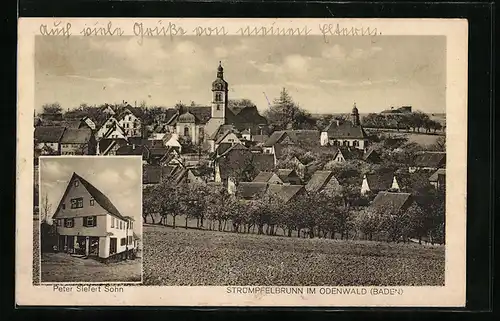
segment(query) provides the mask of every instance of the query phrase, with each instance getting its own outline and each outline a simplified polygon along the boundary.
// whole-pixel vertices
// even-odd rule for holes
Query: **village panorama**
[[[38,189],[39,157],[50,155],[65,158],[86,155],[98,158],[137,157],[142,159],[142,215],[133,224],[142,224],[143,285],[258,285],[335,286],[444,285],[445,201],[445,115],[415,111],[410,100],[407,105],[389,106],[376,112],[363,112],[366,108],[353,97],[347,113],[334,110],[321,114],[309,112],[303,104],[295,99],[291,86],[283,86],[278,95],[268,98],[268,106],[257,107],[251,97],[232,97],[230,79],[234,77],[223,61],[213,61],[213,81],[206,84],[206,101],[179,102],[174,106],[150,106],[143,100],[68,107],[55,102],[45,104],[34,116],[35,187],[34,210],[35,224],[57,225],[61,209],[45,207],[43,191]],[[123,247],[136,248],[136,238],[129,218],[116,212],[90,181],[76,173],[68,176],[68,184],[84,184],[110,211],[109,220],[115,224],[123,224],[119,235],[128,233]],[[42,252],[64,252],[68,241],[49,228],[43,228],[42,241],[54,239],[55,244],[41,244]],[[120,249],[120,244],[109,243],[109,235],[100,239],[101,245],[90,249],[104,258]],[[78,259],[89,259],[89,248],[85,246]]]

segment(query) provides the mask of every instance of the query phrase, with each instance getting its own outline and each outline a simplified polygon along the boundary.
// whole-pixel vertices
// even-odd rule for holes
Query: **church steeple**
[[[223,68],[220,61],[217,70],[217,77],[212,83],[212,115],[211,113],[212,118],[216,118],[221,119],[222,123],[226,122],[225,121],[225,113],[228,103],[228,84],[223,78]]]
[[[355,101],[353,107],[351,114],[351,121],[354,127],[355,126],[360,126],[360,121],[359,114],[358,110],[356,106],[356,105]]]
[[[217,78],[221,79],[225,79],[223,77],[223,68],[221,64],[221,61],[219,61],[219,65],[217,71]]]

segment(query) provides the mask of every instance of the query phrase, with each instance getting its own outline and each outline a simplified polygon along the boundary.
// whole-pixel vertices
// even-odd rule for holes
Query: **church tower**
[[[354,103],[354,104],[351,115],[351,121],[353,126],[360,126],[360,121],[359,114],[358,110],[356,106],[356,103]]]
[[[224,80],[223,73],[223,68],[220,61],[217,71],[217,77],[212,83],[212,104],[211,117],[222,121],[222,124],[224,124],[226,115],[225,116],[226,109],[228,105],[228,83]]]

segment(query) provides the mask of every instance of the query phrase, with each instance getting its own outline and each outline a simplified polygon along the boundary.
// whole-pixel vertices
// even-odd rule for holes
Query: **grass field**
[[[144,284],[149,285],[292,285],[300,286],[348,285],[403,285],[436,286],[444,284],[444,247],[428,247],[415,244],[392,244],[371,242],[292,238],[193,230],[181,228],[174,229],[167,227],[144,225]]]
[[[426,146],[433,145],[439,137],[444,137],[442,133],[436,134],[417,133],[411,132],[406,132],[402,131],[398,132],[394,129],[366,129],[367,134],[382,133],[388,134],[395,137],[406,137],[408,142],[411,143],[411,142],[416,143],[422,146]]]

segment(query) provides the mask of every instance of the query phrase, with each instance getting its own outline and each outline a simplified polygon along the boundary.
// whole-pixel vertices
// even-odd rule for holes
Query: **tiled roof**
[[[248,169],[252,166],[253,154],[247,149],[237,149],[233,147],[226,151],[222,156],[218,157],[219,166],[220,170],[220,175],[222,179],[226,179],[230,176],[232,172],[239,172]]]
[[[377,192],[380,191],[384,191],[390,189],[392,185],[394,177],[394,173],[390,172],[385,173],[365,174],[368,183],[368,187],[369,187],[371,191]]]
[[[232,144],[230,143],[222,143],[220,144],[219,144],[215,152],[216,152],[217,155],[221,155],[225,152],[230,148],[232,147]]]
[[[437,182],[438,180],[439,175],[446,175],[446,170],[442,168],[440,168],[429,177],[429,181],[433,182]]]
[[[269,138],[265,141],[264,146],[269,147],[273,146],[284,141],[286,136],[288,136],[293,144],[308,146],[316,146],[320,144],[320,132],[316,130],[286,130],[284,131],[277,131],[273,132]]]
[[[267,172],[261,171],[253,180],[253,182],[268,182],[270,179],[274,174],[273,172]]]
[[[335,178],[332,171],[330,171],[316,170],[306,185],[305,188],[308,192],[315,193],[320,192],[328,183],[331,179],[335,179]]]
[[[415,157],[415,165],[418,167],[424,167],[437,168],[445,165],[446,161],[446,154],[443,152],[433,152],[427,151],[419,154]]]
[[[103,194],[103,193],[90,183],[82,177],[75,173],[74,172],[63,196],[60,202],[57,210],[53,217],[56,218],[58,214],[61,207],[61,204],[64,200],[71,187],[74,180],[78,179],[91,195],[98,204],[112,215],[120,219],[125,220],[118,210],[109,199],[108,197]]]
[[[267,183],[263,182],[240,182],[237,187],[237,195],[245,199],[252,199],[257,198],[263,196],[267,189],[268,185]]]
[[[125,139],[121,138],[102,138],[99,142],[98,147],[99,145],[99,150],[100,154],[104,153],[110,146],[112,144],[118,144],[119,146],[123,146],[127,144],[127,142]]]
[[[377,195],[371,204],[370,207],[380,210],[382,210],[388,214],[396,214],[402,210],[406,210],[406,209],[411,203],[412,199],[410,193],[397,193],[381,191]]]
[[[35,128],[34,137],[35,141],[39,143],[55,143],[60,142],[62,137],[65,130],[65,128],[64,127],[52,126],[48,126],[46,127],[37,127]]]
[[[358,159],[362,159],[363,157],[363,150],[358,149],[356,148],[352,148],[344,146],[340,146],[342,147],[338,147],[338,152],[341,152],[344,157],[344,159],[349,160]],[[334,157],[338,156],[337,155],[336,153]]]
[[[342,122],[338,122],[334,118],[327,127],[322,131],[328,133],[328,137],[333,139],[337,138],[350,139],[363,139],[367,137],[367,135],[362,126],[354,126],[351,122],[347,121]]]
[[[277,174],[281,180],[285,182],[289,176],[289,175],[293,173],[295,171],[292,169],[278,169],[277,172]]]
[[[274,184],[270,184],[267,190],[268,194],[277,196],[279,198],[285,203],[298,196],[300,193],[305,191],[304,186],[302,185],[286,185]]]
[[[263,143],[270,137],[267,135],[262,135],[258,134],[260,135],[253,135],[252,138],[253,141],[259,144],[259,143]]]
[[[274,168],[274,156],[271,154],[252,153],[253,157],[252,161],[255,169],[261,171],[272,171]]]
[[[63,137],[62,135],[61,143],[66,144],[84,144],[89,142],[92,136],[92,130],[88,128],[77,129],[73,129],[67,128],[64,132]]]
[[[136,146],[134,149],[132,145],[126,145],[117,149],[116,154],[117,155],[142,155],[144,159],[149,157],[149,150],[144,146]]]

